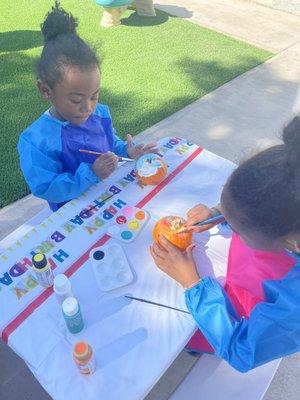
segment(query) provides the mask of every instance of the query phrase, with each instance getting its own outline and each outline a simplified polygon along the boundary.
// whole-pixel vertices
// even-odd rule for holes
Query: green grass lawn
[[[91,44],[96,47],[102,61],[102,76],[100,101],[110,106],[115,126],[121,137],[126,133],[136,134],[244,72],[265,61],[271,54],[265,51],[186,21],[169,15],[161,11],[157,11],[157,16],[149,18],[138,17],[134,12],[128,11],[124,18],[122,26],[106,30],[98,26],[102,13],[102,8],[90,0],[62,0],[62,6],[73,13],[79,20],[79,34]],[[0,150],[0,208],[29,193],[28,189],[19,170],[16,146],[20,132],[38,117],[49,105],[41,99],[36,89],[33,68],[34,59],[41,53],[42,40],[39,27],[46,13],[55,1],[43,0],[1,0],[0,9],[0,70],[1,106],[0,129],[1,133]]]

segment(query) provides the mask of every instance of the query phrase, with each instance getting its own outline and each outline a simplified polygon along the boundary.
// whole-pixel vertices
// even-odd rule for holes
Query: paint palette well
[[[144,210],[130,205],[126,205],[115,218],[113,222],[109,225],[107,229],[107,233],[112,237],[123,242],[130,242],[134,240],[138,235],[146,224],[149,218],[149,214]]]
[[[93,249],[90,253],[90,258],[98,287],[103,291],[109,291],[129,284],[133,279],[133,275],[124,251],[118,243],[109,243],[109,244]]]

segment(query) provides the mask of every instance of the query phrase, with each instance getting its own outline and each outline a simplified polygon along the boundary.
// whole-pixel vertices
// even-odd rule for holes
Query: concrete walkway
[[[276,9],[294,14],[300,16],[300,1],[298,0],[252,0],[259,4]]]
[[[141,139],[151,140],[168,135],[181,135],[222,156],[237,162],[240,158],[277,141],[280,131],[296,110],[300,110],[300,94],[299,90],[300,72],[300,18],[296,16],[258,5],[250,2],[237,0],[157,0],[157,7],[176,16],[189,19],[193,22],[248,42],[277,53],[271,60],[240,76],[147,130],[140,135]],[[0,397],[7,400],[24,399],[45,400],[49,398],[31,377],[26,368],[8,349],[0,345],[1,360],[5,351],[5,370],[0,379]],[[295,355],[284,360],[266,395],[264,400],[276,400],[287,398],[294,400],[299,399],[300,385],[300,356]],[[18,215],[15,214],[15,207],[8,206],[0,211],[0,240],[45,206],[44,202],[29,196],[21,201]],[[178,383],[196,360],[183,356],[184,372],[181,368],[181,362],[177,362],[167,373],[167,377],[161,380],[158,386],[149,394],[148,399],[167,399]],[[12,377],[18,375],[18,386],[11,390]]]
[[[248,155],[257,150],[275,143],[278,139],[282,126],[289,120],[300,104],[299,80],[300,64],[300,42],[279,54],[264,64],[249,71],[224,85],[145,131],[142,137],[151,138],[158,138],[162,135],[180,135],[188,137],[209,150],[237,163],[244,155]]]
[[[189,19],[201,25],[212,29],[271,51],[276,53],[286,49],[299,41],[300,21],[299,17],[276,10],[262,6],[252,2],[241,0],[155,0],[155,7],[161,9],[179,17]]]

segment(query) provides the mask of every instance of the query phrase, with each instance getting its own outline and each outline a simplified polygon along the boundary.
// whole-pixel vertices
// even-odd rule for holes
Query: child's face
[[[98,100],[100,80],[99,68],[96,68],[81,70],[75,67],[66,67],[64,73],[62,81],[56,84],[53,89],[48,88],[48,93],[46,97],[51,100],[56,115],[59,119],[66,120],[77,125],[84,123],[94,110]],[[39,85],[40,92],[44,93]]]
[[[238,233],[245,243],[252,248],[264,251],[273,252],[278,252],[283,251],[285,247],[284,242],[280,239],[273,239],[269,238],[261,232],[256,229],[251,229],[251,226],[246,226],[241,223],[243,216],[240,211],[236,209],[226,185],[225,186],[222,193],[221,204],[221,210],[226,220],[232,228],[234,232]]]

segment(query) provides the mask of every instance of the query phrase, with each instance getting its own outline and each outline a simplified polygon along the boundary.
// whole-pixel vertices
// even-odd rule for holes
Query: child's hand
[[[187,219],[186,226],[188,231],[197,232],[202,232],[210,229],[214,226],[218,224],[218,222],[217,222],[202,226],[193,226],[195,223],[200,222],[206,219],[214,216],[218,214],[219,210],[216,208],[209,208],[203,204],[199,204],[194,207],[188,211],[187,215]]]
[[[195,264],[192,253],[192,249],[194,248],[194,245],[189,246],[186,251],[182,252],[165,238],[160,235],[159,240],[159,244],[155,243],[150,247],[150,251],[155,263],[158,267],[160,269],[182,285],[184,288],[188,288],[192,286],[197,283],[200,279]]]
[[[158,153],[157,143],[155,142],[150,143],[145,145],[144,144],[134,145],[132,136],[128,134],[127,137],[127,152],[129,157],[133,159],[137,159],[144,154],[149,153]]]
[[[101,155],[96,159],[92,165],[92,169],[95,174],[101,179],[105,179],[115,171],[118,165],[118,158],[115,154],[111,152],[108,152]]]

